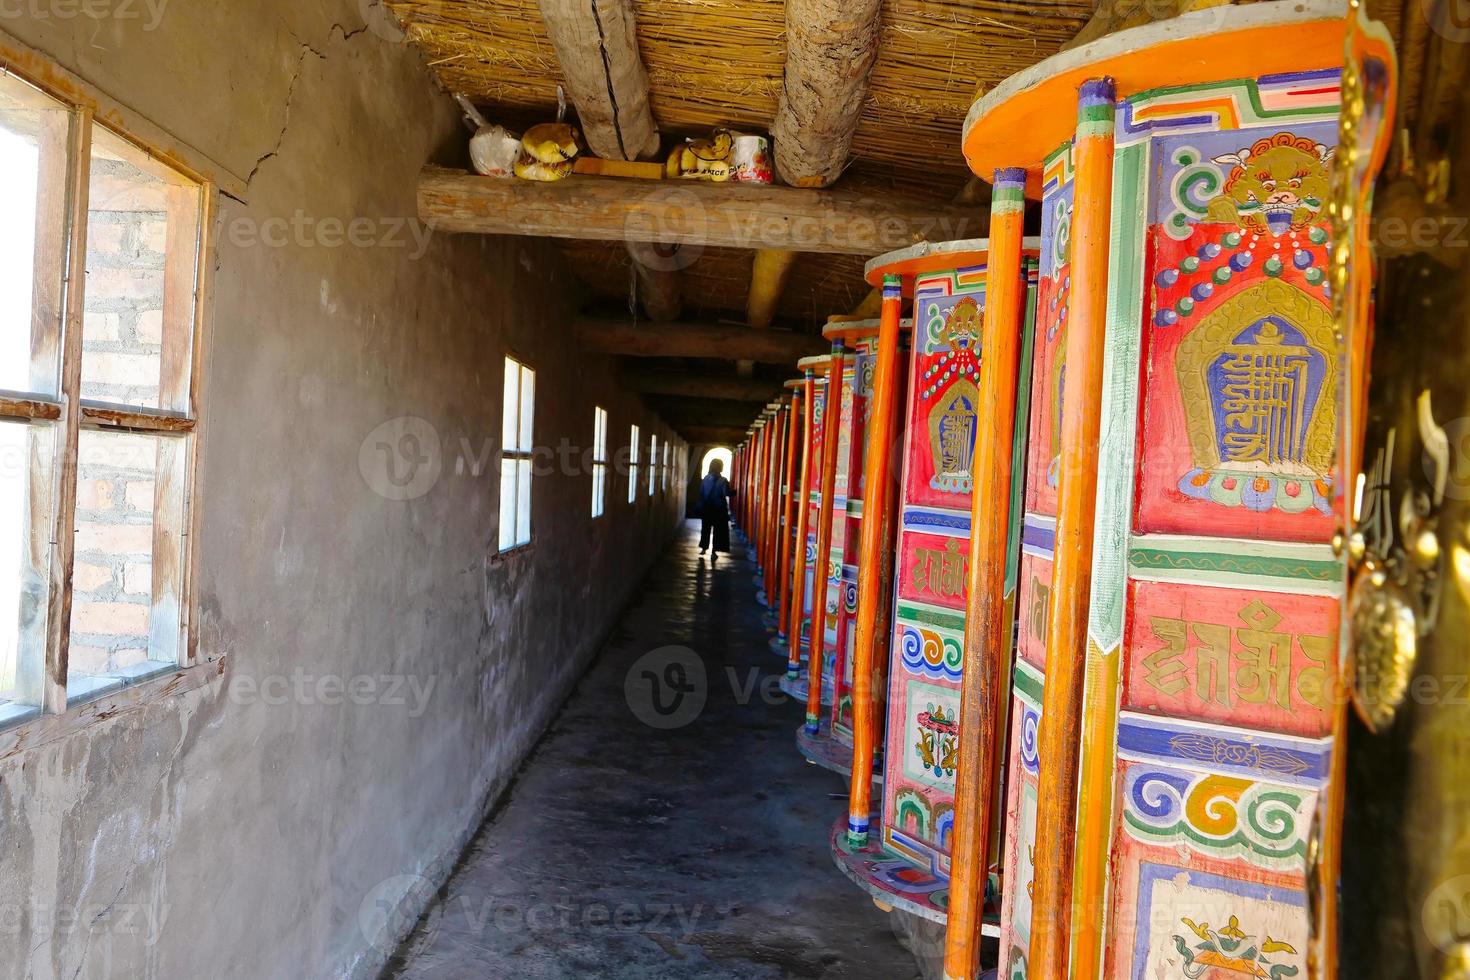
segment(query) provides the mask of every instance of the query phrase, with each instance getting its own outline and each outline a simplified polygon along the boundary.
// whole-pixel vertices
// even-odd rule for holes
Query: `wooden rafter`
[[[972,237],[981,231],[981,214],[955,205],[914,202],[836,189],[823,191],[782,187],[691,182],[642,182],[580,175],[553,183],[501,180],[431,166],[421,173],[418,194],[419,216],[438,231],[522,235],[614,241],[642,241],[674,244],[870,255],[905,247],[921,241],[941,241]]]

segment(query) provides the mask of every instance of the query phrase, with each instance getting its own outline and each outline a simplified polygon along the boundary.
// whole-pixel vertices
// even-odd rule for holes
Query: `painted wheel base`
[[[941,924],[947,920],[949,878],[937,875],[882,847],[882,826],[875,816],[870,825],[868,843],[860,848],[853,846],[847,836],[847,818],[845,814],[835,822],[830,839],[834,862],[840,871],[872,897],[882,903]],[[1000,895],[998,877],[992,874],[987,885],[985,910],[981,932],[986,936],[999,937]]]
[[[793,699],[802,704],[807,702],[809,691],[809,678],[807,672],[800,672],[797,678],[793,679],[783,674],[778,683],[781,690]],[[834,693],[834,687],[831,677],[824,675],[822,686],[822,706],[830,707],[833,701]]]
[[[796,742],[799,750],[809,763],[850,778],[852,754],[852,745],[833,737],[829,720],[824,718],[819,732],[814,735],[807,732],[804,723],[796,729]],[[881,772],[874,772],[873,784],[880,787],[884,781]]]

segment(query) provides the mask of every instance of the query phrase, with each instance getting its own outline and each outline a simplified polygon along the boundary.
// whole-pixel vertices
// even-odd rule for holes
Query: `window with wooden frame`
[[[640,430],[636,424],[630,427],[629,463],[628,504],[636,503],[639,483],[638,478],[639,466]]]
[[[499,550],[503,553],[529,544],[531,540],[531,503],[535,381],[535,371],[508,355],[504,367],[503,416],[500,495]]]
[[[206,314],[205,230],[214,205],[215,183],[198,169],[181,167],[182,148],[63,70],[0,36],[0,143],[0,538],[0,728],[145,686],[145,681],[192,666],[196,656],[190,574],[201,326]],[[137,124],[128,135],[97,120],[103,112],[111,122]],[[24,79],[25,69],[48,84],[46,91]]]
[[[608,461],[607,456],[607,436],[608,414],[601,406],[595,406],[592,463],[592,504],[591,515],[594,519],[603,516],[605,511]]]
[[[651,437],[648,470],[648,496],[652,497],[656,489],[659,460],[658,447],[658,436],[652,433]]]

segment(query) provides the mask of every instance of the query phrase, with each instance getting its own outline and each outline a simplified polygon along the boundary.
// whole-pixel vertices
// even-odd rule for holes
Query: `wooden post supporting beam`
[[[1087,81],[1080,88],[1078,125],[1075,143],[1072,289],[1065,352],[1067,375],[1062,401],[1058,506],[1051,598],[1047,619],[1047,666],[1038,744],[1040,766],[1037,806],[1030,975],[1057,978],[1069,973],[1083,670],[1085,666],[1096,484],[1108,274],[1114,140],[1115,86],[1111,78]]]
[[[783,87],[772,129],[776,171],[783,181],[796,186],[828,186],[839,177],[846,162],[866,95],[869,76],[878,55],[881,0],[786,0],[787,52]]]
[[[859,847],[867,845],[871,813],[872,771],[876,740],[876,721],[874,705],[875,676],[884,669],[876,662],[879,643],[886,644],[888,627],[887,604],[891,569],[892,515],[889,505],[891,460],[895,439],[899,361],[898,348],[902,299],[901,279],[895,275],[884,275],[882,302],[864,459],[864,517],[860,533],[858,610],[853,655],[854,738],[847,829],[848,841]]]
[[[747,302],[747,321],[750,326],[763,329],[770,326],[774,318],[778,302],[798,253],[793,251],[780,249],[764,249],[756,252],[753,261],[751,284]]]
[[[715,399],[727,402],[745,402],[766,403],[780,392],[781,383],[770,381],[695,374],[665,370],[624,371],[624,379],[629,386],[642,394]]]
[[[542,16],[560,62],[568,96],[574,105],[589,145],[597,156],[632,161],[652,156],[659,150],[659,136],[649,107],[647,74],[638,50],[635,13],[633,0],[538,0]]]
[[[974,237],[982,227],[974,208],[902,200],[839,189],[826,190],[693,181],[643,183],[614,178],[579,175],[551,183],[497,179],[429,166],[421,173],[418,191],[419,216],[437,231],[517,235],[611,241],[639,241],[755,249],[770,248],[811,252],[871,255],[924,242]]]
[[[771,325],[780,299],[798,253],[783,249],[764,249],[755,252],[747,303],[747,322],[752,328],[765,329]],[[741,377],[749,377],[753,372],[753,361],[738,361],[738,369]]]
[[[762,363],[789,365],[803,357],[823,352],[827,347],[819,337],[776,330],[754,331],[742,326],[683,323],[655,324],[637,324],[627,321],[583,317],[575,321],[574,330],[577,341],[584,351],[638,357],[678,357],[689,358],[746,359]]]
[[[960,713],[960,737],[951,856],[951,879],[944,960],[944,980],[968,980],[978,974],[981,932],[995,801],[997,754],[1004,739],[999,727],[1009,682],[1011,640],[1006,621],[1004,592],[1011,511],[1017,385],[1020,359],[1024,290],[1022,264],[1025,170],[997,171],[991,210],[985,316],[982,342],[979,402],[988,407],[975,441],[972,470],[974,477]]]

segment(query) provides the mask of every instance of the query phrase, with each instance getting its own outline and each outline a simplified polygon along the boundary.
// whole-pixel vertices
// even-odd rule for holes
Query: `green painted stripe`
[[[1024,188],[1016,186],[1004,186],[993,189],[991,201],[991,213],[1012,213],[1023,210],[1025,205]]]
[[[1106,338],[1104,354],[1097,500],[1102,503],[1095,517],[1088,633],[1102,650],[1110,649],[1121,642],[1126,604],[1125,567],[1133,500],[1142,326],[1144,318],[1144,235],[1147,223],[1149,143],[1119,148],[1115,153]]]
[[[908,603],[900,602],[897,607],[899,616],[920,624],[963,633],[965,626],[965,617],[961,614],[912,605]]]
[[[1301,117],[1334,116],[1340,112],[1340,103],[1313,107],[1291,106],[1280,109],[1267,109],[1261,101],[1259,87],[1255,79],[1245,79],[1226,82],[1210,82],[1184,86],[1155,88],[1136,93],[1127,99],[1135,110],[1155,100],[1188,93],[1241,91],[1245,93],[1251,116],[1241,120],[1244,125],[1278,119]]]
[[[1249,555],[1227,552],[1179,551],[1139,546],[1134,546],[1129,553],[1130,570],[1149,571],[1201,572],[1225,575],[1285,579],[1336,584],[1342,582],[1342,565],[1335,560],[1317,560],[1266,555]]]
[[[1018,368],[1018,380],[1012,449],[1012,481],[1010,496],[1010,524],[1007,537],[1004,595],[1013,595],[1018,587],[1022,521],[1026,470],[1027,436],[1030,416],[1032,376],[1036,325],[1037,287],[1030,285],[1030,274],[1040,263],[1028,256],[1022,264],[1027,276],[1022,343]]]
[[[1013,676],[1015,692],[1026,700],[1039,710],[1043,702],[1044,676],[1027,662],[1017,658]]]

